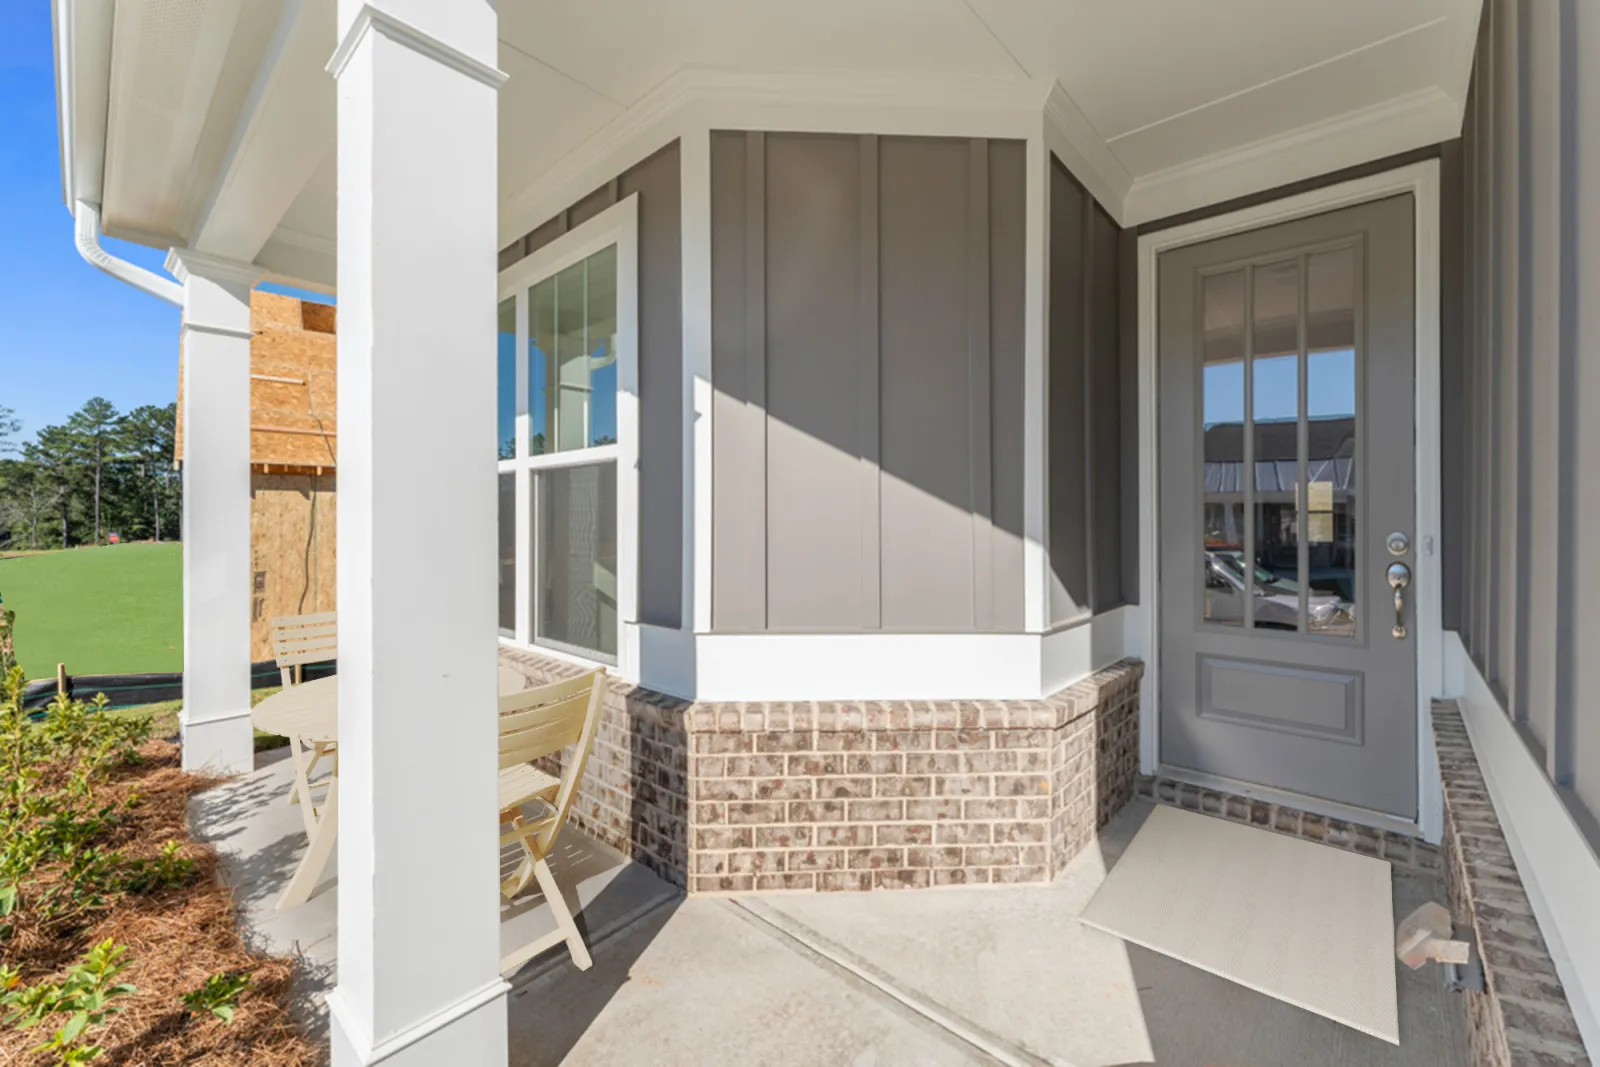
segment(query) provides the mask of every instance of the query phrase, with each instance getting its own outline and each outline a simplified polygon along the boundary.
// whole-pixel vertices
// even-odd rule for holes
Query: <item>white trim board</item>
[[[1040,700],[1123,658],[1127,608],[1118,608],[1054,633],[979,633],[699,634],[636,623],[624,624],[621,642],[623,664],[637,664],[637,670],[621,667],[622,676],[659,692],[689,700],[710,701],[909,700]],[[585,666],[596,665],[582,656],[501,635],[500,645]]]
[[[1511,722],[1454,630],[1443,635],[1448,682],[1445,693],[1456,699],[1496,813],[1585,1044],[1591,1052],[1600,1051],[1600,906],[1600,860]]]
[[[1417,506],[1414,526],[1417,666],[1418,818],[1416,829],[1427,841],[1438,843],[1442,834],[1442,794],[1432,735],[1431,701],[1443,691],[1442,567],[1438,551],[1441,520],[1439,174],[1438,160],[1430,160],[1138,237],[1138,387],[1140,603],[1130,610],[1129,654],[1141,655],[1147,667],[1141,691],[1140,747],[1142,773],[1154,774],[1159,766],[1160,650],[1159,615],[1159,524],[1156,270],[1159,254],[1176,248],[1407,192],[1415,197],[1416,486]]]

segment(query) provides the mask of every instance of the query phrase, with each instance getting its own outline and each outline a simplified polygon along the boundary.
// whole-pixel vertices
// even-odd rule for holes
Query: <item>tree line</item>
[[[174,467],[175,404],[142,406],[122,414],[105,398],[94,397],[62,424],[41,428],[32,441],[18,441],[19,421],[12,410],[0,404],[0,549],[40,549],[104,543],[116,532],[122,540],[176,540],[180,535],[181,480]]]

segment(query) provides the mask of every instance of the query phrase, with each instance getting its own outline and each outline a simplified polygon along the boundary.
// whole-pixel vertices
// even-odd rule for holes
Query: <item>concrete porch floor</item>
[[[1151,809],[1135,800],[1051,886],[689,898],[613,850],[568,829],[555,873],[585,931],[595,963],[588,973],[575,970],[563,948],[534,961],[512,979],[510,1061],[517,1067],[596,1067],[618,1063],[822,1065],[1016,1064],[1085,1067],[1140,1064],[1251,1067],[1286,1064],[1415,1067],[1469,1062],[1464,1010],[1433,965],[1414,973],[1397,964],[1402,1045],[1394,1046],[1080,924],[1076,918]],[[197,834],[216,844],[250,938],[264,950],[302,956],[308,1025],[321,1028],[321,995],[334,981],[336,883],[331,877],[303,907],[280,914],[273,907],[306,843],[298,811],[283,802],[290,778],[288,762],[267,756],[256,772],[196,798],[190,813]],[[536,890],[502,911],[503,951],[550,930],[548,910]],[[1438,880],[1395,872],[1395,913],[1444,896]]]

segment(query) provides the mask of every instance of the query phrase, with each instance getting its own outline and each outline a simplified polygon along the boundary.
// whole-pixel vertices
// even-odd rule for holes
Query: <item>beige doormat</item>
[[[1080,916],[1084,923],[1382,1039],[1399,1044],[1390,866],[1384,861],[1160,805],[1154,809]]]

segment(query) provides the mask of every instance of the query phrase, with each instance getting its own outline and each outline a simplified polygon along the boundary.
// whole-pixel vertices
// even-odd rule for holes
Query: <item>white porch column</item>
[[[497,20],[491,0],[338,0],[340,42],[328,68],[338,81],[338,228],[340,487],[338,526],[340,638],[339,693],[338,984],[328,998],[334,1066],[493,1065],[507,1062],[506,983],[500,978],[497,853],[497,508],[495,418],[497,155]]]
[[[183,768],[210,768],[233,774],[253,770],[253,733],[250,722],[251,529],[250,418],[250,290],[262,274],[258,267],[187,250],[173,249],[166,266],[184,286],[181,338],[183,357],[183,407],[182,524],[184,663],[181,723]]]

